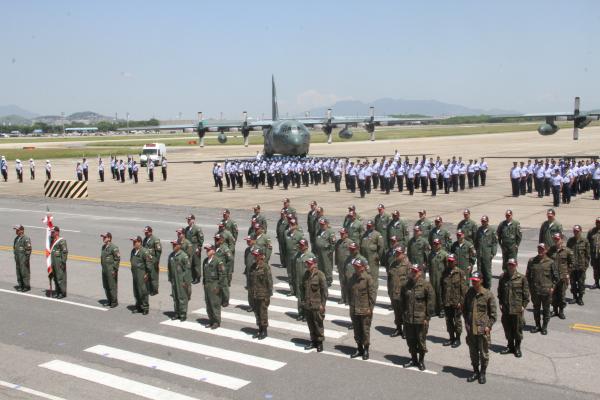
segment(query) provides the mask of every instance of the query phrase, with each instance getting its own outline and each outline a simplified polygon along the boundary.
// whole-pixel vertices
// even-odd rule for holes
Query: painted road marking
[[[391,304],[391,303],[390,299],[384,296],[378,296],[377,299],[376,303],[385,304]],[[273,285],[276,288],[282,289],[289,288],[289,284],[282,282],[280,282]],[[336,297],[341,297],[341,290],[329,289],[328,290],[329,295],[338,296]]]
[[[272,299],[284,300],[288,301],[292,301],[297,304],[297,300],[295,296],[288,296],[284,294],[277,292],[273,294]],[[349,307],[343,304],[339,304],[335,301],[327,300],[326,307],[339,309],[343,309],[348,311]],[[373,314],[384,315],[390,315],[393,311],[386,310],[376,306],[373,310]]]
[[[106,386],[152,400],[198,400],[191,397],[167,390],[108,373],[59,360],[54,360],[38,366],[67,375],[73,376],[88,381]]]
[[[297,317],[298,313],[296,308],[278,306],[276,305],[270,304],[267,311],[271,312],[282,313],[287,314],[293,317]],[[351,323],[351,319],[348,317],[331,314],[325,313],[325,320],[331,321],[335,321],[347,323]],[[248,307],[248,303],[245,301],[234,299],[230,299],[228,304],[235,306],[244,306]]]
[[[190,352],[241,364],[273,371],[282,368],[287,363],[260,357],[254,356],[243,353],[233,351],[169,337],[140,331],[136,331],[125,336],[127,338],[160,345]]]
[[[269,319],[269,327],[307,334],[310,334],[309,330],[307,325],[296,324],[284,321]],[[225,311],[221,311],[221,317],[225,319],[241,322],[254,325],[256,324],[256,317],[249,315],[244,315]],[[325,337],[337,339],[346,336],[346,332],[342,332],[329,329],[325,329],[324,333]],[[201,308],[191,312],[194,314],[207,315],[207,311],[205,308]]]
[[[97,345],[86,349],[84,351],[102,356],[107,358],[114,359],[180,376],[233,390],[237,390],[245,386],[251,382],[249,381],[225,375],[204,370],[173,362],[128,351],[112,347],[101,345]]]
[[[64,398],[52,395],[42,392],[29,388],[16,384],[0,380],[0,386],[3,386],[7,388],[15,390],[32,395],[42,398],[53,400],[65,400]]]
[[[597,333],[600,333],[600,326],[589,325],[585,324],[573,324],[572,326],[571,324],[571,329],[579,330]]]
[[[49,301],[66,304],[73,305],[86,308],[102,311],[107,311],[108,309],[101,307],[84,304],[65,300],[48,297],[35,295],[28,293],[18,292],[4,289],[0,289],[0,292],[17,295],[23,296]]]
[[[36,229],[40,229],[44,230],[48,229],[45,227],[35,226],[25,225],[21,225],[26,228]],[[80,232],[82,231],[65,229],[61,227],[61,232],[65,232],[82,233]]]

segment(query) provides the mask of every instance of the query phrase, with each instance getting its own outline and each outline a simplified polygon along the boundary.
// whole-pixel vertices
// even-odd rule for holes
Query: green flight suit
[[[408,241],[407,248],[407,253],[409,260],[412,264],[416,264],[427,268],[428,259],[431,248],[427,240],[423,235],[417,238],[413,237]]]
[[[340,286],[341,296],[341,302],[347,305],[347,280],[345,271],[346,265],[346,261],[350,254],[349,245],[352,241],[347,237],[343,239],[342,238],[338,239],[335,245],[335,262],[337,269]]]
[[[506,272],[508,259],[513,258],[517,260],[519,247],[522,239],[522,234],[519,221],[513,220],[508,222],[505,220],[498,225],[497,232],[498,243],[500,246],[502,251],[503,261],[502,268]]]
[[[304,238],[302,232],[297,228],[292,232],[288,231],[285,236],[286,240],[286,271],[288,276],[288,280],[290,284],[290,288],[293,295],[297,295],[294,284],[293,285],[294,279],[295,257],[298,250],[298,243]],[[302,276],[304,269],[303,269],[301,274],[298,277]]]
[[[224,301],[224,292],[227,287],[227,275],[224,264],[221,258],[215,255],[210,260],[208,257],[203,260],[203,282],[207,312],[210,324],[216,324],[220,325],[221,321],[221,307]]]
[[[32,250],[31,241],[29,237],[25,235],[19,236],[17,235],[14,240],[13,247],[14,256],[16,268],[16,273],[18,285],[21,290],[25,289],[30,291],[30,258]]]
[[[57,294],[65,296],[67,295],[67,273],[66,269],[67,267],[68,251],[66,239],[60,238],[52,245],[50,252],[51,252],[51,264],[53,273],[52,273]]]
[[[554,245],[553,235],[556,233],[563,234],[563,229],[562,224],[556,220],[552,221],[547,220],[542,223],[539,233],[539,238],[538,243],[544,243],[547,249]]]
[[[315,240],[318,233],[320,229],[320,225],[318,222],[319,217],[316,209],[308,212],[307,218],[307,230],[309,234],[309,238],[311,247],[311,250],[316,251],[315,246]]]
[[[428,266],[429,276],[429,281],[433,288],[435,293],[435,315],[440,315],[444,307],[442,299],[442,275],[447,266],[447,262],[448,254],[445,249],[442,248],[438,251],[432,250],[429,256]]]
[[[333,258],[336,241],[336,237],[334,231],[328,227],[326,230],[320,230],[315,238],[315,245],[314,250],[317,256],[318,262],[318,269],[324,273],[327,281],[327,286],[331,286],[333,279]]]
[[[465,326],[465,330],[467,334],[466,341],[469,347],[470,359],[475,370],[481,366],[482,373],[485,373],[489,359],[489,347],[491,343],[491,329],[497,318],[496,301],[492,292],[482,287],[479,293],[472,286],[465,296],[463,307]],[[490,332],[486,333],[484,328],[489,328]]]
[[[365,231],[361,238],[360,245],[360,252],[367,260],[369,267],[368,271],[372,278],[374,287],[378,289],[379,273],[380,261],[382,258],[385,250],[384,247],[384,242],[383,238],[379,232],[375,230]]]
[[[428,219],[426,218],[422,218],[424,219],[420,219],[415,222],[414,227],[418,227],[421,229],[422,235],[424,238],[428,238],[429,236],[430,231],[434,228],[434,224]]]
[[[223,262],[224,267],[225,281],[226,285],[223,289],[222,297],[223,301],[223,306],[225,307],[229,304],[230,292],[229,288],[231,284],[233,274],[234,264],[234,256],[231,251],[228,245],[222,242],[216,250],[215,255],[218,258]]]
[[[473,244],[465,239],[462,244],[458,240],[454,242],[452,246],[451,251],[455,256],[456,262],[456,266],[464,271],[465,271],[465,276],[467,280],[470,278],[472,271],[473,267],[476,263],[476,254],[475,249]]]
[[[272,246],[270,237],[265,233],[261,233],[260,236],[255,237],[255,246],[261,250],[265,255],[265,260],[267,264],[269,264],[272,253]]]
[[[102,281],[108,305],[118,305],[118,274],[120,263],[120,252],[118,246],[111,242],[107,244],[103,244],[101,251]]]
[[[224,228],[231,233],[234,239],[234,244],[233,248],[235,249],[235,242],[237,242],[238,234],[238,227],[236,223],[232,219],[228,218],[227,220],[223,219],[221,222],[224,224]]]
[[[355,221],[349,221],[348,225],[346,228],[348,235],[349,238],[354,242],[360,245],[360,241],[362,236],[364,232],[364,228],[362,223],[357,219],[353,220]]]
[[[260,329],[268,327],[268,309],[270,302],[270,298],[273,294],[273,283],[271,270],[268,264],[265,260],[259,262],[255,262],[250,266],[248,276],[248,298],[252,300],[252,305],[256,320],[256,324]]]
[[[160,239],[153,235],[144,238],[142,245],[147,248],[152,256],[153,261],[154,265],[150,273],[150,287],[149,285],[150,294],[157,294],[159,289],[159,269],[160,257],[162,253],[162,248],[161,244]]]
[[[181,250],[188,256],[188,260],[189,266],[186,270],[186,282],[191,284],[186,285],[186,287],[188,297],[188,301],[191,299],[192,285],[193,280],[192,263],[195,253],[194,247],[188,239],[184,237],[181,241]]]
[[[135,307],[138,311],[147,312],[149,308],[148,295],[149,297],[150,274],[154,267],[154,260],[150,251],[146,247],[142,247],[138,250],[132,249],[130,256],[131,269],[133,278],[133,290],[136,303]]]
[[[287,220],[285,217],[279,219],[277,223],[276,232],[278,243],[280,259],[281,266],[285,268],[289,271],[287,264],[286,243],[286,233],[288,229],[289,225]],[[289,278],[289,272],[288,275]]]
[[[265,217],[261,214],[260,213],[256,214],[256,213],[252,215],[251,220],[251,221],[255,219],[257,221],[255,222],[251,222],[251,223],[248,229],[247,233],[249,236],[253,234],[255,230],[254,228],[254,224],[257,223],[260,225],[265,233],[267,232],[267,221]]]
[[[477,269],[483,276],[483,286],[488,289],[491,288],[492,276],[492,262],[497,252],[497,247],[498,245],[496,233],[492,227],[488,225],[487,227],[482,226],[478,228],[477,232],[476,232],[474,244],[477,258]]]
[[[452,243],[450,233],[446,229],[434,227],[429,234],[428,241],[430,246],[433,247],[433,242],[435,239],[439,239],[441,243],[443,250],[450,251]]]
[[[317,257],[312,252],[307,249],[303,252],[297,250],[293,262],[294,266],[292,270],[291,282],[290,284],[292,293],[297,297],[297,307],[299,316],[304,316],[304,309],[301,298],[302,294],[301,286],[302,284],[302,278],[306,270],[306,260]]]
[[[306,270],[302,278],[300,289],[301,302],[303,305],[304,313],[310,333],[310,338],[313,343],[319,343],[324,341],[324,327],[325,307],[328,295],[326,278],[322,271],[316,269],[312,271]]]
[[[174,311],[177,318],[184,319],[187,317],[187,311],[189,298],[188,293],[188,288],[191,284],[189,270],[189,257],[184,251],[180,250],[179,251],[170,253],[168,261],[168,279],[171,284],[173,303],[174,301]]]
[[[457,226],[457,230],[461,230],[464,234],[464,238],[472,243],[476,240],[476,235],[478,228],[477,224],[469,218],[470,219],[464,219],[459,222]]]
[[[191,266],[192,282],[199,283],[201,278],[202,268],[202,263],[201,252],[204,241],[204,236],[201,228],[194,224],[190,227],[188,225],[185,229],[185,233],[186,239],[190,241],[192,245],[193,249],[193,255],[191,258]]]
[[[421,276],[418,280],[408,279],[406,284],[401,288],[400,300],[402,305],[403,319],[407,343],[410,354],[414,358],[417,353],[422,357],[427,352],[426,339],[428,328],[428,322],[435,313],[435,296],[434,291],[430,283]]]
[[[387,236],[386,241],[387,239],[388,246],[391,246],[391,237],[395,236],[397,239],[399,245],[406,247],[410,238],[408,227],[405,221],[398,219],[392,219],[388,226],[387,232]]]
[[[379,214],[379,213],[373,218],[374,228],[375,230],[380,233],[383,239],[384,250],[383,255],[381,261],[382,265],[388,265],[387,256],[387,250],[389,249],[388,242],[388,227],[391,220],[391,216],[387,213]]]
[[[221,229],[218,233],[219,234],[223,237],[224,241],[224,242],[232,253],[232,255],[235,259],[235,250],[236,240],[233,235],[229,230],[225,229]]]

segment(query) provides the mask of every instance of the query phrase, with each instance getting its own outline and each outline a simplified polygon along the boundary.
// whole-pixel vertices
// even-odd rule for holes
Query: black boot
[[[364,350],[363,346],[362,344],[358,344],[357,349],[351,356],[351,358],[357,358],[363,356]]]
[[[509,354],[513,354],[515,352],[515,348],[514,344],[512,340],[509,340],[509,341],[506,348],[501,351],[500,354],[505,355]]]
[[[445,318],[445,312],[443,308],[442,310],[440,310],[439,314],[439,318]]]
[[[403,336],[402,327],[403,326],[398,326],[395,331],[390,335],[390,337],[394,337]]]
[[[261,336],[262,330],[262,329],[263,328],[259,327],[258,331],[257,331],[251,336],[256,339],[257,339]]]
[[[315,348],[317,348],[317,343],[314,341],[312,341],[304,347],[304,350],[311,350]]]
[[[403,365],[404,368],[417,367],[418,367],[418,362],[416,353],[411,353],[411,360],[407,363]]]
[[[541,330],[541,334],[543,335],[547,335],[547,333],[548,319],[544,319],[543,324]]]
[[[536,333],[541,332],[540,316],[534,316],[535,322],[535,326],[536,327],[532,328],[531,333]]]
[[[480,375],[479,367],[474,365],[473,368],[474,374],[467,378],[467,382],[473,382],[479,379]]]
[[[267,328],[265,327],[263,327],[261,332],[258,338],[258,340],[262,340],[266,338],[268,336],[267,332]]]
[[[583,306],[584,305],[583,301],[582,297],[583,299],[583,294],[579,294],[577,297],[576,302],[579,306]],[[23,291],[25,291],[24,289]]]
[[[420,371],[424,371],[426,368],[424,362],[425,353],[424,352],[420,352],[419,354],[418,363],[418,368]]]
[[[458,335],[452,344],[451,348],[458,348],[461,344],[460,336],[459,337]]]
[[[362,357],[363,360],[368,360],[369,358],[369,345],[365,345]]]
[[[455,338],[454,333],[451,333],[450,336],[449,340],[443,342],[443,346],[451,346],[454,342]]]
[[[553,309],[551,313],[551,316],[558,316],[558,307],[553,306]]]
[[[487,365],[482,365],[478,380],[478,383],[481,384],[485,384],[486,382],[486,373]]]
[[[521,342],[520,340],[516,340],[515,343],[514,353],[515,357],[520,358],[522,357],[521,347],[520,349]]]
[[[317,352],[319,352],[319,353],[323,351],[323,344],[320,340],[318,343],[317,341]]]
[[[559,308],[558,317],[563,320],[567,318],[566,317],[564,313],[564,307],[561,307]]]

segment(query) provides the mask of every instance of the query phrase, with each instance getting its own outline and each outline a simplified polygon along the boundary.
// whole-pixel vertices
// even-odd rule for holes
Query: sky
[[[0,105],[13,104],[42,115],[92,110],[107,115],[130,113],[132,119],[173,118],[194,119],[198,110],[208,117],[239,118],[245,109],[253,116],[270,115],[270,75],[275,74],[281,115],[290,115],[345,99],[371,101],[379,98],[432,99],[485,110],[495,108],[533,112],[572,110],[573,97],[582,96],[582,109],[600,109],[600,1],[590,0],[550,1],[424,1],[241,1],[39,1],[21,0],[3,2],[0,35]]]

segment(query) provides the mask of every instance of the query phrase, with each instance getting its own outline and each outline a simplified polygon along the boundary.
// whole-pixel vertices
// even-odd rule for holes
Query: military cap
[[[487,215],[484,215],[481,217],[481,221],[489,221],[489,219]]]
[[[178,228],[176,231],[177,234],[182,234],[184,233],[184,229],[182,228]]]
[[[433,244],[441,244],[441,242],[439,238],[436,238],[433,240]]]
[[[319,224],[323,224],[321,225],[327,224],[327,220],[324,218],[320,218],[319,220]]]
[[[253,207],[254,210],[259,209],[261,209],[261,206],[258,204]]]
[[[513,213],[511,209],[507,209],[505,212],[505,215],[512,215]]]
[[[307,240],[303,239],[301,239],[298,243],[299,245],[304,246],[308,246],[308,244]]]
[[[350,243],[348,247],[351,249],[357,249],[358,247],[357,243],[353,242],[351,243]]]
[[[223,214],[230,214],[230,213],[229,209],[224,209],[223,212]]]
[[[134,242],[142,242],[142,240],[141,236],[137,236],[135,237],[131,237],[130,240]]]
[[[561,239],[561,234],[557,232],[558,233],[555,233],[552,235],[553,239]]]
[[[252,250],[252,255],[257,256],[258,256],[263,254],[261,250],[258,248],[256,248]]]
[[[305,260],[305,264],[313,265],[317,263],[317,259],[313,257],[311,257]]]
[[[173,245],[179,245],[180,243],[180,241],[178,240],[172,240],[169,242]]]
[[[463,214],[470,214],[470,210],[467,208],[468,209],[464,209]]]
[[[374,224],[372,220],[368,220],[366,224],[368,226],[373,226]]]
[[[546,247],[544,243],[539,243],[537,246],[538,250],[540,248],[542,249],[546,249]]]
[[[17,225],[13,226],[13,229],[18,231],[20,230],[24,230],[24,229],[23,225]]]
[[[259,224],[259,223],[255,223],[253,226],[254,229],[259,229],[263,227]]]
[[[547,215],[555,215],[555,210],[551,208],[547,210]]]
[[[383,204],[379,204],[377,208],[380,209],[385,209],[385,206]]]
[[[187,216],[186,219],[189,220],[195,220],[195,218],[194,214],[191,214]]]
[[[394,242],[397,242],[398,240],[398,238],[394,235],[390,237],[390,240]]]
[[[447,256],[447,260],[450,261],[456,261],[455,255],[454,254],[450,254]]]
[[[573,227],[573,231],[576,232],[581,232],[582,230],[581,226],[579,225],[574,225]]]
[[[405,253],[405,251],[403,247],[402,246],[398,246],[394,249],[394,253],[397,254],[401,254]]]
[[[418,226],[414,226],[413,230],[416,232],[419,231],[421,231],[421,228]]]
[[[463,231],[459,229],[458,231],[457,229],[456,235],[459,236],[464,236],[464,232]]]
[[[213,244],[207,243],[205,244],[204,244],[203,248],[207,250],[211,250],[215,248]]]
[[[105,237],[112,239],[112,234],[109,232],[105,232],[107,233],[104,233],[100,235],[103,238],[107,238]]]
[[[517,260],[513,258],[509,258],[511,259],[508,259],[507,264],[510,265],[517,265]]]
[[[426,210],[424,209],[422,209],[418,211],[418,214],[426,214]]]
[[[283,203],[289,203],[290,202],[289,198],[284,198],[283,201]]]
[[[443,220],[441,216],[438,216],[435,218],[435,222],[443,222]]]
[[[348,231],[344,228],[341,228],[339,231],[340,234],[346,234],[347,232]]]
[[[151,226],[145,226],[144,228],[144,232],[151,232],[153,231]]]
[[[214,235],[214,239],[219,240],[223,238],[223,236],[222,235],[217,233],[217,234]]]
[[[416,271],[421,271],[421,269],[419,265],[417,264],[412,264],[410,268],[413,271],[418,272]]]
[[[396,211],[393,211],[392,215],[397,216],[401,215],[400,214],[398,210],[394,210]]]
[[[355,258],[352,262],[353,265],[358,266],[363,266],[364,264],[362,260],[358,258]]]
[[[481,276],[479,272],[474,272],[470,278],[470,280],[475,281],[480,281],[482,280]]]

